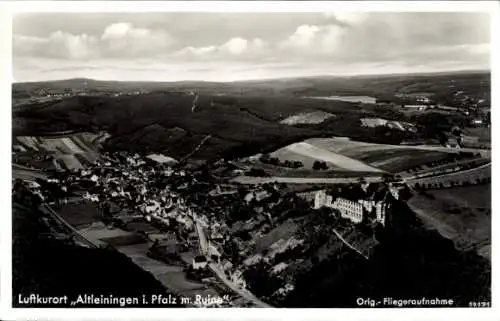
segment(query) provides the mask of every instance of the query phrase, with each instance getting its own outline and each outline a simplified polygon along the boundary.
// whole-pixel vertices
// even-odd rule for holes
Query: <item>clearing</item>
[[[398,121],[393,121],[382,118],[361,118],[360,120],[362,124],[362,126],[369,127],[375,127],[384,126],[401,130],[402,131],[411,131],[415,132],[417,131],[416,126],[410,123]]]
[[[279,122],[282,124],[290,125],[303,124],[317,124],[321,123],[327,119],[336,115],[329,113],[321,111],[313,111],[315,112],[301,113],[292,116],[290,116]]]

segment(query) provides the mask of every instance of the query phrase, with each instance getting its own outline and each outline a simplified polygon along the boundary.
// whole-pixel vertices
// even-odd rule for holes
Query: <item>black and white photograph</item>
[[[464,11],[458,1],[449,1],[450,11],[361,10],[343,11],[341,5],[314,11],[287,10],[286,2],[277,10],[203,10],[210,2],[194,10],[109,11],[26,10],[12,14],[11,84],[11,120],[5,124],[11,138],[11,215],[11,235],[11,307],[68,309],[103,308],[330,308],[335,309],[492,308],[492,38],[492,13],[487,9]],[[88,6],[75,1],[74,8]]]

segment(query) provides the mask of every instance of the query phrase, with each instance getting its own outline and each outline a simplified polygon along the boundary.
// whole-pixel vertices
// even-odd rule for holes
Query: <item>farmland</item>
[[[491,128],[485,127],[469,127],[471,128],[466,128],[464,132],[467,135],[478,137],[479,142],[487,142],[491,141]]]
[[[446,153],[437,151],[402,149],[395,149],[393,150],[385,150],[369,152],[363,155],[360,159],[378,168],[397,173],[412,167],[424,164],[430,162],[445,159],[446,157]]]
[[[52,167],[58,168],[77,169],[82,168],[86,164],[95,162],[98,157],[98,150],[102,147],[102,143],[110,136],[106,133],[89,133],[83,132],[76,134],[71,134],[63,136],[18,136],[14,137],[13,145],[24,151],[19,153],[19,157],[28,156],[28,160],[34,153],[44,153],[53,157]]]
[[[479,254],[486,257],[490,257],[491,231],[491,184],[480,185],[430,191],[426,192],[431,196],[420,195],[416,195],[410,200],[409,205],[421,218],[427,226],[437,229],[443,236],[452,239],[457,247],[461,249],[467,249],[476,247]]]
[[[294,172],[289,176],[296,176],[295,173],[300,173],[305,174],[311,171],[315,161],[325,161],[328,167],[328,172],[353,172],[374,173],[382,173],[386,171],[397,173],[412,167],[434,161],[445,159],[449,150],[392,145],[376,144],[360,142],[340,137],[334,137],[330,138],[316,138],[308,139],[302,142],[292,144],[279,149],[270,154],[271,157],[278,158],[280,162],[291,161],[299,161],[304,165],[300,169],[288,170],[284,172]],[[262,168],[270,170],[275,174],[279,172],[265,166]]]
[[[279,150],[275,153],[271,154],[271,156],[280,158],[294,158],[297,154],[299,159],[293,159],[305,162],[305,166],[308,168],[312,168],[312,163],[316,160],[324,161],[335,168],[351,171],[380,172],[379,169],[371,167],[356,160],[337,153],[314,146],[306,141],[292,144],[287,146],[283,149]]]

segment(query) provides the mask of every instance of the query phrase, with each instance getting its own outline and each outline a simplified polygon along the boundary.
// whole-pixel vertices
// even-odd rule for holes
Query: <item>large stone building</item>
[[[332,195],[330,195],[324,190],[316,191],[314,202],[314,208],[317,209],[324,207],[336,209],[340,212],[342,218],[348,219],[357,225],[367,219],[370,214],[374,215],[373,219],[384,226],[386,223],[386,215],[389,208],[389,203],[386,202],[386,197],[382,200],[377,201],[373,200],[361,199],[354,201],[339,197],[334,200]],[[397,194],[395,196],[391,189],[391,194],[397,198]]]

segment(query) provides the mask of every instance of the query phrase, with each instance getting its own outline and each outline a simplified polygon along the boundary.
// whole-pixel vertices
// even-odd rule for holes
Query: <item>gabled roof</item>
[[[197,255],[199,256],[194,257],[194,262],[197,263],[207,262],[207,261],[206,257],[202,255]]]

